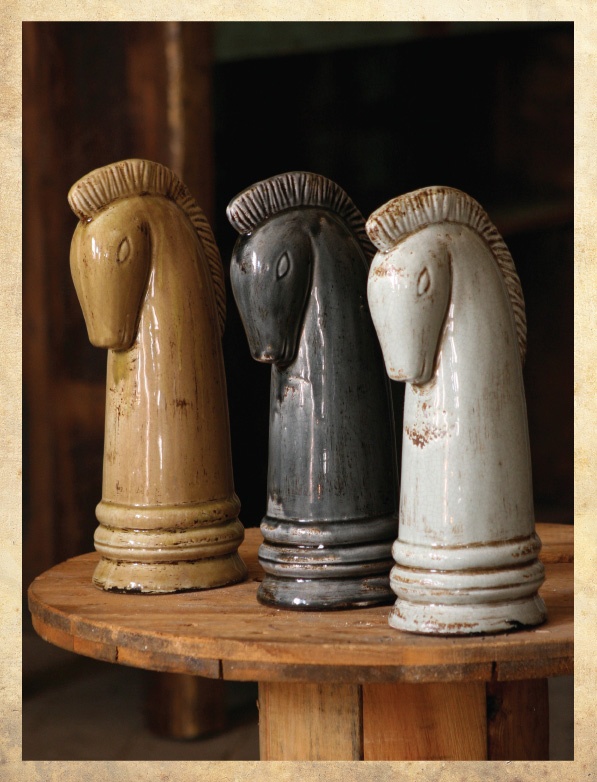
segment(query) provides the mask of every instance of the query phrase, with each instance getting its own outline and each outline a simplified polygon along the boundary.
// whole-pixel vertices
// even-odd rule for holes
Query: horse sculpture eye
[[[420,296],[427,292],[429,290],[431,283],[431,279],[427,268],[424,268],[420,274],[417,283],[417,294]]]
[[[277,265],[277,269],[276,273],[278,280],[286,275],[290,268],[290,262],[288,254],[285,252],[280,258]]]
[[[126,261],[130,254],[130,243],[128,238],[124,238],[120,244],[118,249],[117,256],[117,260],[120,264]]]

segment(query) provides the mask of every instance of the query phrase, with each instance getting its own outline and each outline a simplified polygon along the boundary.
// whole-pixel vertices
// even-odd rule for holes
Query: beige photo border
[[[597,419],[597,273],[593,258],[597,244],[592,228],[597,219],[597,84],[597,14],[591,0],[492,0],[462,0],[458,4],[447,0],[335,0],[252,0],[94,0],[5,0],[0,13],[1,152],[0,185],[1,272],[0,283],[0,441],[2,448],[0,463],[0,588],[1,657],[0,668],[0,779],[7,781],[59,782],[154,781],[263,782],[299,779],[303,782],[345,782],[346,778],[379,782],[400,779],[423,779],[430,782],[491,782],[498,779],[513,782],[540,779],[554,782],[597,779],[595,730],[597,674],[595,596],[596,592],[597,548],[591,521],[597,508],[597,482],[593,480],[591,465],[597,458],[595,427]],[[174,20],[419,21],[573,21],[575,25],[575,520],[576,530],[575,589],[575,761],[543,762],[380,762],[360,763],[310,762],[73,762],[21,761],[21,288],[21,22],[71,20],[153,21]]]

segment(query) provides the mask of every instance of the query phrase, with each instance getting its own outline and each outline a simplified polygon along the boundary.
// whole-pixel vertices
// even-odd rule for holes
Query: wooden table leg
[[[549,717],[548,684],[547,679],[505,682],[492,682],[487,685],[488,715],[488,760],[549,760]]]
[[[150,683],[147,699],[147,708],[148,722],[151,729],[160,735],[176,739],[193,739],[205,734],[220,731],[225,727],[226,717],[224,682],[222,680],[175,673],[157,673],[151,672]]]
[[[362,760],[360,686],[355,685],[285,682],[260,682],[259,687],[259,727],[261,760]]]
[[[485,682],[455,682],[451,683],[401,683],[363,684],[363,756],[365,760],[483,760],[487,758],[487,731]]]
[[[261,760],[548,760],[548,720],[547,679],[486,684],[482,682],[424,683],[400,683],[349,685],[276,682],[259,684],[260,734]]]

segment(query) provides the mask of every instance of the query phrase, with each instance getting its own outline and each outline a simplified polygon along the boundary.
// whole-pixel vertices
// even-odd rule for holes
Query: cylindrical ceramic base
[[[396,629],[415,633],[443,635],[464,635],[486,633],[495,633],[535,626],[544,622],[546,618],[546,610],[544,602],[537,594],[529,598],[513,602],[459,605],[423,604],[397,600],[389,615],[389,625]]]
[[[500,632],[540,624],[546,619],[545,605],[537,593],[544,579],[544,567],[537,559],[515,567],[487,569],[449,570],[430,570],[395,565],[390,576],[392,588],[398,598],[389,616],[389,624],[396,629],[419,633],[453,635]]]
[[[257,598],[260,603],[284,609],[310,611],[348,609],[391,603],[394,596],[390,588],[388,575],[379,575],[362,578],[339,578],[303,579],[281,578],[267,574],[257,590]]]
[[[350,546],[358,544],[369,545],[376,542],[380,542],[385,545],[388,540],[394,541],[398,531],[398,519],[395,514],[379,517],[346,519],[340,520],[290,520],[264,516],[260,528],[265,541],[271,544],[291,547]]]
[[[218,587],[238,582],[246,576],[246,568],[237,551],[244,537],[244,529],[238,519],[231,519],[222,523],[208,524],[202,523],[186,529],[132,529],[112,528],[102,524],[96,530],[94,538],[96,549],[102,556],[94,574],[93,583],[104,590],[150,593],[165,593]]]
[[[191,561],[149,563],[145,562],[126,562],[101,558],[92,577],[94,585],[104,590],[131,593],[160,594],[214,588],[224,586],[242,581],[247,576],[247,568],[237,552],[225,556]]]
[[[315,545],[289,545],[271,541],[268,534],[273,530],[270,520],[262,522],[261,528],[266,534],[266,540],[259,548],[259,561],[266,575],[257,593],[260,602],[280,607],[301,610],[317,610],[356,607],[378,603],[391,603],[393,596],[389,581],[389,575],[393,562],[391,555],[392,540],[364,541],[348,545],[342,537],[344,545],[325,545],[322,541]],[[313,536],[320,542],[320,528],[327,540],[326,529],[329,523],[289,522],[274,528],[274,534],[282,532],[281,527],[289,528],[291,533],[298,524],[306,531],[308,537]],[[337,532],[342,533],[341,522],[334,522]],[[354,522],[346,522],[347,529],[357,528]]]
[[[303,547],[272,545],[264,542],[259,549],[259,561],[267,574],[284,578],[311,579],[329,579],[363,577],[380,574],[388,577],[393,564],[390,541],[379,543],[371,543],[367,545]]]

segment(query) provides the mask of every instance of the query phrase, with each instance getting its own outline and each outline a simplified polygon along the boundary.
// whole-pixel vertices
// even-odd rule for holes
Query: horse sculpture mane
[[[375,252],[365,230],[365,221],[360,212],[342,188],[332,181],[323,176],[307,172],[288,172],[257,183],[244,190],[231,201],[227,209],[228,220],[241,235],[249,234],[269,218],[284,211],[304,207],[316,207],[328,209],[342,218],[358,238],[369,264]]]
[[[367,220],[367,230],[371,240],[380,251],[386,252],[392,249],[400,239],[434,224],[445,222],[466,225],[478,233],[488,245],[501,272],[512,307],[516,326],[521,363],[524,363],[526,351],[526,320],[524,299],[520,282],[512,257],[503,239],[479,203],[467,194],[454,188],[436,186],[420,189],[395,198],[375,211]]]
[[[221,334],[224,330],[226,311],[225,279],[219,251],[211,228],[201,209],[182,181],[169,169],[158,163],[140,159],[132,159],[115,163],[92,171],[73,185],[68,194],[68,201],[71,208],[81,221],[88,221],[101,210],[118,199],[138,195],[161,195],[177,204],[190,220],[203,247],[212,277]]]

